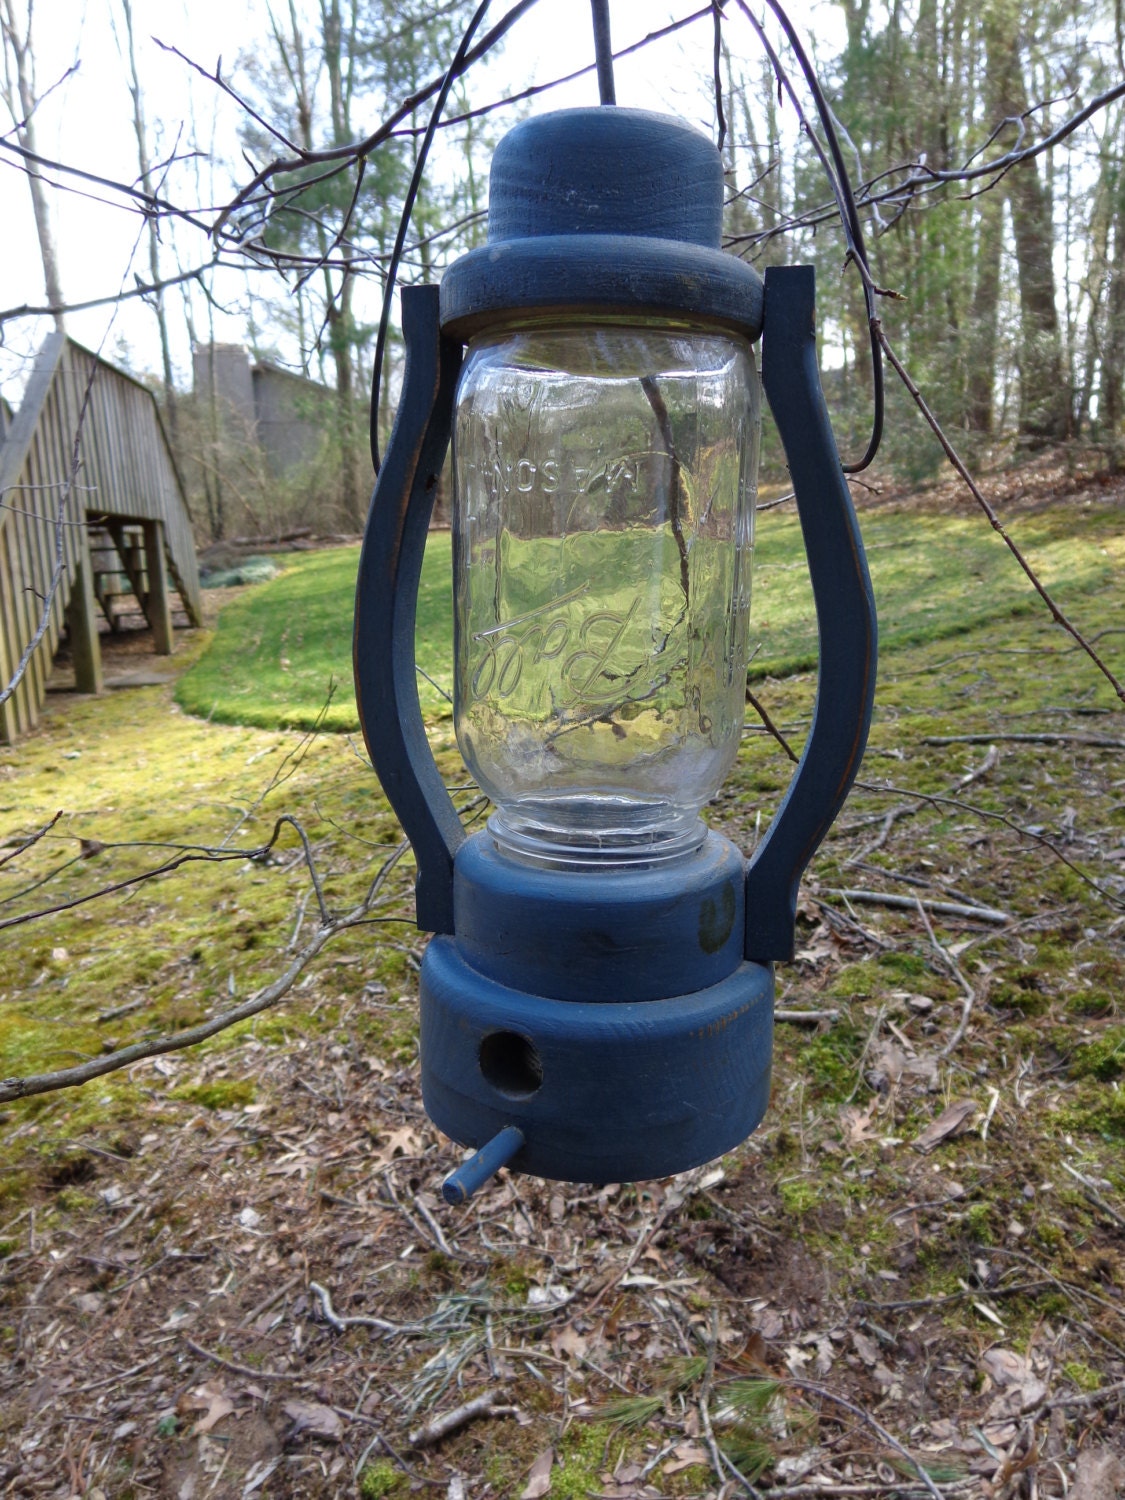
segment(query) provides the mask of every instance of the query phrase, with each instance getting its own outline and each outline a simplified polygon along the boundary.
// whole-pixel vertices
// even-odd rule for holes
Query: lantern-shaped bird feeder
[[[478,1152],[445,1183],[446,1199],[459,1202],[502,1164],[549,1178],[594,1182],[648,1179],[687,1169],[732,1148],[756,1128],[768,1104],[772,1047],[773,961],[792,958],[798,880],[846,797],[864,749],[875,687],[875,608],[857,524],[819,385],[812,268],[754,269],[720,249],[723,163],[711,141],[674,118],[616,107],[563,110],[520,123],[501,142],[492,161],[488,243],[456,260],[440,284],[402,291],[406,368],[397,420],[373,498],[358,575],[354,646],[357,702],[372,763],[417,855],[417,924],[434,934],[421,968],[421,1058],[424,1107],[442,1132]],[[753,344],[761,337],[762,382],[785,449],[806,545],[819,626],[819,686],[812,729],[785,800],[749,861],[699,816],[735,760],[744,714],[760,399]],[[418,702],[414,655],[415,603],[434,490],[452,436],[456,736],[467,767],[495,807],[486,829],[467,838],[430,754]]]

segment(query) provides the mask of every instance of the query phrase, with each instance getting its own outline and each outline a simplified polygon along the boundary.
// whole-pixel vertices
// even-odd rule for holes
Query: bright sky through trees
[[[266,0],[133,0],[138,59],[154,161],[196,150],[200,157],[175,167],[178,203],[222,204],[248,173],[237,134],[243,118],[237,104],[181,59],[157,45],[156,38],[211,71],[221,56],[223,76],[239,88],[248,56],[260,56],[268,38]],[[35,13],[36,82],[40,95],[55,86],[36,113],[39,147],[47,157],[117,180],[131,181],[138,175],[121,14],[116,0],[42,0]],[[141,215],[123,209],[118,195],[63,177],[77,192],[50,192],[64,295],[69,303],[113,295],[147,277],[148,262]],[[544,0],[514,28],[494,61],[469,75],[470,96],[475,104],[573,71],[593,61],[589,12],[584,0]],[[711,28],[698,24],[618,64],[619,102],[680,114],[711,130],[714,118],[709,88]],[[0,163],[0,218],[5,226],[4,269],[0,287],[2,308],[44,305],[43,277],[26,180],[10,159]],[[143,372],[160,369],[155,324],[151,311],[137,300],[68,316],[68,330],[80,341]],[[699,6],[682,0],[612,0],[614,47],[625,46]],[[48,319],[24,319],[7,325],[0,355],[0,392],[17,401],[32,353],[51,326]],[[251,310],[245,278],[233,271],[215,281],[223,311],[216,311],[215,336],[245,342],[250,311],[260,323],[264,311],[256,298]],[[182,225],[162,229],[162,272],[166,276],[206,260],[209,248],[202,232]],[[190,381],[190,355],[179,290],[168,292],[177,383]],[[597,101],[596,84],[592,76],[535,97],[535,111]],[[378,285],[370,276],[359,290],[357,314],[365,319],[377,317]],[[748,55],[758,47],[747,25],[735,23],[726,28],[732,44]],[[819,31],[836,30],[836,17],[821,6]],[[497,135],[515,116],[507,110],[488,122]],[[809,8],[801,3],[793,12],[805,25]],[[263,343],[271,343],[271,329],[258,326]],[[267,273],[259,273],[249,284],[260,289]],[[490,22],[506,9],[496,4]]]

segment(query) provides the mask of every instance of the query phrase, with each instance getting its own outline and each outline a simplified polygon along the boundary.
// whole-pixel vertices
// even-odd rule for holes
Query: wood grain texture
[[[0,446],[0,687],[8,683],[42,619],[42,600],[48,595],[55,570],[61,567],[59,585],[52,596],[46,630],[15,692],[0,708],[0,740],[11,742],[36,724],[45,699],[46,684],[84,557],[89,555],[84,531],[91,519],[111,518],[116,525],[160,523],[164,559],[190,621],[202,623],[199,580],[188,504],[155,399],[142,384],[57,331],[44,341],[24,398]]]

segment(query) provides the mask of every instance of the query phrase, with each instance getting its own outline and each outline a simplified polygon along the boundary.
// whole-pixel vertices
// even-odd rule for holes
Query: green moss
[[[364,1468],[359,1480],[359,1493],[363,1500],[380,1500],[404,1489],[406,1485],[406,1477],[390,1460],[380,1459]]]
[[[217,1080],[205,1084],[180,1086],[172,1092],[172,1097],[213,1110],[240,1108],[253,1102],[256,1095],[256,1085],[249,1079]]]
[[[1059,1125],[1063,1130],[1096,1135],[1107,1141],[1125,1140],[1125,1090],[1098,1083],[1092,1080],[1082,1080],[1074,1103],[1058,1111],[1057,1117]]]
[[[855,1084],[856,1070],[864,1045],[864,1036],[848,1022],[841,1022],[825,1033],[811,1038],[800,1050],[799,1054],[803,1068],[818,1094],[825,1099],[844,1100],[850,1095]]]
[[[1107,1082],[1120,1078],[1125,1071],[1125,1025],[1107,1029],[1095,1040],[1080,1046],[1075,1052],[1071,1060],[1069,1069],[1071,1076],[1079,1078],[1088,1077]]]
[[[1080,1391],[1088,1393],[1098,1390],[1102,1384],[1102,1377],[1094,1370],[1082,1363],[1076,1362],[1071,1362],[1064,1365],[1063,1373]]]
[[[1066,1242],[1066,1234],[1061,1226],[1051,1221],[1044,1221],[1034,1225],[1034,1234],[1039,1243],[1049,1249],[1056,1250]]]
[[[1078,992],[1067,1001],[1067,1012],[1081,1018],[1101,1019],[1115,1014],[1118,1007],[1113,996],[1102,989]]]
[[[599,1474],[605,1464],[613,1428],[605,1423],[573,1423],[560,1442],[555,1466],[552,1473],[550,1494],[553,1500],[587,1500],[588,1492],[600,1490]]]
[[[523,1270],[517,1270],[513,1272],[509,1271],[504,1283],[504,1288],[508,1297],[514,1301],[521,1301],[525,1299],[531,1284],[530,1278]]]
[[[989,1002],[997,1010],[1013,1010],[1026,1017],[1034,1017],[1043,1014],[1049,1006],[1049,997],[1036,989],[1008,979],[994,986],[989,995]]]
[[[0,1204],[12,1201],[18,1201],[22,1200],[33,1181],[32,1173],[27,1171],[14,1170],[10,1172],[0,1172]]]
[[[965,1216],[965,1228],[972,1238],[982,1244],[990,1244],[992,1240],[992,1211],[990,1203],[979,1201],[970,1205]]]
[[[777,1188],[784,1207],[789,1214],[799,1218],[813,1210],[819,1202],[821,1195],[817,1183],[807,1180],[781,1182]]]
[[[913,953],[887,952],[879,955],[875,961],[877,968],[903,981],[916,981],[929,972],[929,966],[926,960],[919,955]]]
[[[79,1213],[93,1206],[96,1201],[94,1197],[74,1187],[62,1187],[55,1196],[55,1204],[60,1210],[70,1213]]]
[[[883,982],[875,963],[869,959],[859,962],[845,965],[833,981],[828,993],[837,998],[865,998],[877,992]]]

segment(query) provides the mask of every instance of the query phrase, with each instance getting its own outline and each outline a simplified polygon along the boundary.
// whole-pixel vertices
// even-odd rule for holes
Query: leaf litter
[[[833,1494],[1115,1500],[1125,1439],[1125,1113],[1113,1040],[1125,972],[1120,759],[1094,745],[1006,743],[951,807],[903,795],[945,790],[985,763],[970,746],[926,743],[936,734],[983,733],[1110,710],[1051,631],[1026,620],[889,655],[863,781],[804,884],[796,964],[779,970],[779,1006],[833,1017],[778,1026],[772,1110],[759,1134],[716,1167],[638,1186],[550,1184],[503,1175],[458,1214],[440,1205],[437,1188],[461,1154],[430,1127],[420,1105],[413,1010],[419,937],[407,926],[333,949],[278,1022],[135,1066],[127,1080],[7,1111],[1,1260],[0,1480],[11,1495],[204,1497],[390,1495],[723,1496],[755,1491],[782,1500]],[[386,818],[361,767],[325,757],[285,787],[335,880],[358,881],[371,867],[337,827],[360,800]],[[65,923],[44,941],[29,926],[11,945],[41,1014],[64,1017],[75,991],[61,982],[89,957],[90,930]],[[748,848],[757,808],[777,799],[790,769],[769,737],[752,736],[712,819]],[[215,984],[249,991],[256,950],[243,949],[255,903],[229,870],[209,886]],[[231,798],[218,752],[237,745],[240,783],[264,736],[170,719],[163,733],[214,767],[193,797]],[[51,715],[25,762],[44,764],[80,749],[85,775],[99,776],[95,705]],[[860,885],[1013,913],[1007,927],[941,911],[851,904],[839,893]],[[101,941],[145,943],[186,888],[169,882],[134,899]],[[759,684],[774,721],[798,737],[812,707],[811,678]],[[113,1025],[152,1024],[140,972],[114,994],[89,988],[102,1012],[143,1002]],[[120,831],[104,809],[73,835],[100,845],[74,877],[93,880]],[[277,869],[290,894],[274,925],[279,950],[291,940],[302,872]],[[148,688],[134,716],[150,739],[167,692]],[[1125,602],[1099,600],[1103,629],[1125,626]],[[59,783],[43,772],[44,821],[54,813]],[[9,863],[35,875],[36,849]],[[11,828],[25,836],[33,795]],[[409,870],[393,886],[405,910]]]

